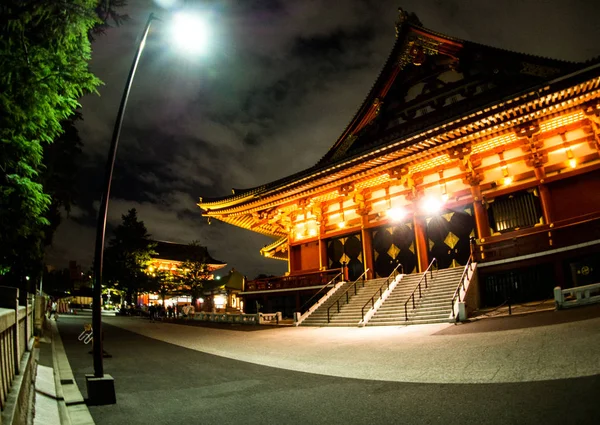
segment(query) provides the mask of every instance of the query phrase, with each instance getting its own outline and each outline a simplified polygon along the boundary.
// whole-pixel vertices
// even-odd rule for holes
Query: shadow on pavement
[[[433,335],[450,335],[470,333],[489,332],[518,329],[551,325],[586,320],[600,317],[600,304],[590,305],[567,309],[536,312],[535,313],[477,319],[457,324],[436,333]]]

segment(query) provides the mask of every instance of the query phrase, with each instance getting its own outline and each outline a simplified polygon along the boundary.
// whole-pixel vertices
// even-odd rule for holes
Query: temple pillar
[[[366,279],[373,279],[373,266],[372,243],[372,235],[370,231],[365,227],[368,223],[368,215],[364,213],[361,217],[361,234],[363,253],[363,262],[364,270],[367,271],[366,275]]]
[[[550,191],[544,183],[545,179],[545,171],[543,167],[537,167],[534,169],[536,177],[539,181],[538,188],[541,204],[544,220],[546,224],[552,223],[553,217],[552,213],[551,200],[551,196]]]
[[[323,238],[324,232],[325,234],[324,227],[324,223],[321,223],[319,227],[319,237],[318,241],[319,257],[319,264],[320,270],[328,270],[327,247],[326,241]]]
[[[427,240],[426,233],[426,223],[423,217],[415,213],[413,219],[415,238],[419,268],[419,272],[424,272],[427,268],[429,264],[429,260]]]
[[[490,236],[490,228],[488,216],[487,211],[483,203],[479,184],[470,186],[471,192],[473,199],[473,203],[474,215],[476,226],[478,238],[482,239]]]
[[[291,243],[290,245],[291,237],[291,233],[289,233],[288,236],[287,242],[288,262],[287,260],[288,266],[288,275],[290,274],[292,269],[291,266],[292,257],[291,254]]]

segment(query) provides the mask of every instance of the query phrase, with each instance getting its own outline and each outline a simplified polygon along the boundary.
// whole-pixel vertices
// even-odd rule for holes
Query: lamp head
[[[170,23],[170,29],[172,41],[178,48],[186,53],[197,55],[206,52],[208,43],[208,39],[210,35],[209,26],[205,17],[195,14],[180,12],[176,12]]]

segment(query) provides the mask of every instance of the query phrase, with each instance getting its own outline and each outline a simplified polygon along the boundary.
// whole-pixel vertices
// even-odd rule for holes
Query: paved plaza
[[[89,415],[81,415],[81,404],[63,410],[78,408],[77,420],[70,419],[71,424],[101,424],[140,423],[236,424],[377,423],[486,423],[495,424],[566,423],[598,423],[600,416],[595,407],[600,387],[600,305],[564,312],[551,311],[518,317],[488,319],[460,325],[428,325],[401,327],[334,328],[276,327],[156,323],[137,317],[103,317],[106,349],[113,357],[104,360],[105,372],[115,376],[117,405],[89,407]],[[90,316],[62,316],[55,331],[60,331],[61,342],[58,346],[66,355],[81,394],[86,397],[84,375],[93,371],[91,348],[76,339]]]
[[[152,338],[197,351],[262,365],[296,371],[351,378],[403,382],[438,383],[488,383],[521,382],[580,377],[600,374],[600,318],[546,326],[490,332],[443,334],[448,328],[472,326],[447,324],[394,327],[339,328],[331,327],[309,327],[268,329],[256,332],[240,332],[218,329],[157,323],[148,324],[147,320],[124,317],[107,317],[105,323]]]

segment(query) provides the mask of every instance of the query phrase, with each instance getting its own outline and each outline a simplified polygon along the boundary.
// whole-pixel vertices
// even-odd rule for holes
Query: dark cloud
[[[154,24],[136,76],[122,130],[109,211],[109,228],[117,224],[127,209],[135,207],[148,229],[156,238],[184,243],[198,240],[209,247],[211,254],[251,277],[262,272],[280,274],[285,271],[285,262],[262,259],[257,251],[272,239],[216,221],[209,225],[195,205],[199,196],[212,197],[229,195],[231,188],[248,188],[272,181],[314,165],[341,134],[371,88],[395,41],[394,30],[398,6],[416,13],[426,27],[448,35],[511,50],[568,60],[584,60],[600,54],[596,40],[600,34],[594,2],[546,0],[461,1],[321,0],[290,1],[224,0],[188,2],[209,14],[213,28],[210,52],[203,57],[184,57],[174,52],[167,43],[167,21]],[[128,0],[131,21],[95,40],[92,69],[105,83],[97,94],[82,98],[84,121],[78,126],[85,146],[79,205],[60,227],[47,260],[63,268],[71,258],[89,266],[93,250],[94,227],[104,164],[121,95],[139,37],[150,10],[169,16],[159,5],[184,4],[167,0]]]

